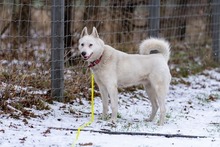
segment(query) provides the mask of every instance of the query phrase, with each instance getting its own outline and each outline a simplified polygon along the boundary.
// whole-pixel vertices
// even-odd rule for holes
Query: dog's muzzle
[[[81,54],[84,58],[86,56],[86,52],[83,51]]]
[[[82,56],[84,60],[88,60],[92,55],[94,53],[92,53],[88,56],[85,55],[87,54],[84,50],[81,54],[81,56]]]

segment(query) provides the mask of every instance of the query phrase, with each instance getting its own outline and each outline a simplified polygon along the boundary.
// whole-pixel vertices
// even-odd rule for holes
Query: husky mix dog
[[[170,46],[168,42],[163,39],[156,38],[152,38],[143,40],[139,47],[139,54],[128,54],[115,49],[110,46],[105,44],[103,40],[100,39],[96,28],[94,26],[92,32],[89,36],[86,26],[82,31],[80,38],[78,47],[80,52],[83,59],[87,61],[91,70],[94,74],[95,81],[99,88],[101,94],[103,107],[102,118],[107,118],[109,98],[111,105],[112,113],[110,121],[114,123],[116,122],[118,109],[118,87],[125,87],[142,84],[144,87],[147,93],[152,106],[152,111],[150,116],[146,121],[151,121],[154,119],[159,107],[160,111],[160,116],[159,125],[163,125],[165,120],[166,110],[165,103],[165,99],[168,92],[171,79],[170,71],[168,66],[168,62],[170,54]],[[151,55],[151,52],[156,50],[158,52]]]

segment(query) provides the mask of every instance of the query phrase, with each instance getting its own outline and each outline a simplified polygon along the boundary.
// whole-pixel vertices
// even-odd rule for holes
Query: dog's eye
[[[84,43],[82,43],[81,45],[83,48],[84,44]]]
[[[89,44],[89,47],[92,47],[93,45],[94,44]]]

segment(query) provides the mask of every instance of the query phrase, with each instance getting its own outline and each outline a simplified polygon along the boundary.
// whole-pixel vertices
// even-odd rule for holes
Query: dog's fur
[[[112,112],[111,121],[116,123],[118,108],[118,87],[124,87],[141,84],[143,85],[149,97],[152,107],[152,111],[150,116],[147,120],[152,122],[157,112],[159,106],[160,109],[160,118],[159,125],[163,125],[165,120],[165,115],[166,111],[165,104],[165,98],[168,92],[171,79],[170,71],[168,66],[168,62],[170,54],[170,46],[168,42],[162,39],[154,38],[146,39],[141,43],[139,48],[140,54],[128,54],[117,50],[106,44],[100,39],[96,29],[94,26],[92,32],[89,36],[86,26],[82,31],[80,40],[79,41],[79,50],[83,59],[87,61],[89,65],[95,61],[99,61],[92,65],[90,69],[94,74],[95,80],[99,88],[101,94],[103,106],[103,119],[107,117],[108,109],[108,103],[110,98]],[[152,50],[157,50],[158,54],[150,54]]]

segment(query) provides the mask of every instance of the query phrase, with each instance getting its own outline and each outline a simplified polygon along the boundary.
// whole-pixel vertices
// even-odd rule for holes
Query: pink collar
[[[93,67],[98,64],[100,63],[102,56],[101,54],[100,58],[94,61],[90,62],[91,63],[87,66],[90,68]]]

